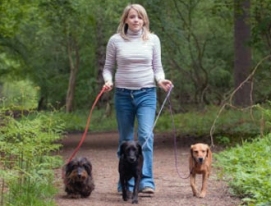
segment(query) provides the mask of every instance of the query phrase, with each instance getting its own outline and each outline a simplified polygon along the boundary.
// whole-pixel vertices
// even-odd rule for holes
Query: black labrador
[[[121,144],[120,149],[119,169],[120,181],[122,189],[122,197],[125,202],[129,199],[129,193],[128,182],[133,176],[134,178],[134,186],[132,200],[132,204],[137,204],[138,202],[138,198],[139,186],[142,174],[143,160],[142,148],[140,144],[138,142],[134,141],[126,141]]]

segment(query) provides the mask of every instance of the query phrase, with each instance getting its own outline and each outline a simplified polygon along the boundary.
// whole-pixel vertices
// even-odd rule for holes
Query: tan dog
[[[190,183],[193,193],[194,196],[200,197],[202,198],[206,196],[206,194],[207,180],[210,175],[211,170],[212,158],[212,153],[208,145],[206,144],[200,143],[196,143],[198,144],[191,145],[191,155],[189,159],[189,166],[191,174],[190,177]],[[201,191],[200,194],[196,188],[196,174],[202,174],[202,186]]]

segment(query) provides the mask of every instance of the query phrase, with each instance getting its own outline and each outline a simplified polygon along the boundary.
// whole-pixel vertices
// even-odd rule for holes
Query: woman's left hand
[[[164,79],[165,80],[160,80],[158,83],[159,87],[163,89],[164,91],[168,92],[171,87],[173,87],[173,85],[171,81],[170,80]]]

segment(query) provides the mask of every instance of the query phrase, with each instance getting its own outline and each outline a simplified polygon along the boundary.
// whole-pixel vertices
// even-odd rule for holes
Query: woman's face
[[[142,29],[143,25],[143,20],[141,16],[139,16],[138,12],[132,8],[129,12],[127,17],[125,23],[128,24],[128,28],[133,31],[136,32]]]

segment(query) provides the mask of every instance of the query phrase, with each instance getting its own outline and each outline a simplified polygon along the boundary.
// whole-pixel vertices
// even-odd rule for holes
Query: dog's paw
[[[79,194],[68,194],[68,198],[77,199],[81,197],[81,195]]]
[[[122,195],[122,199],[125,201],[126,201],[130,198],[126,195]]]
[[[198,197],[199,196],[199,192],[195,189],[192,189],[193,196]]]
[[[81,197],[84,198],[86,198],[90,196],[91,192],[89,191],[85,191],[81,193]]]
[[[134,200],[132,200],[132,204],[138,204],[138,200],[136,199]]]
[[[123,201],[128,201],[128,198],[127,197],[123,197]]]
[[[198,197],[203,198],[206,196],[206,192],[204,191],[202,191],[199,195]]]

